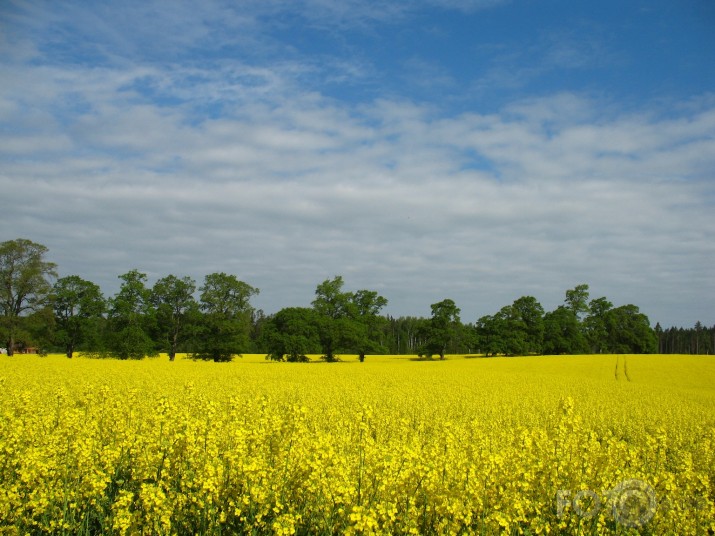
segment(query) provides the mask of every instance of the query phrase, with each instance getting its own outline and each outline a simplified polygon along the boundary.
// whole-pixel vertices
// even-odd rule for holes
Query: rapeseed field
[[[505,358],[450,356],[444,361],[420,361],[408,356],[369,356],[364,364],[349,356],[335,364],[268,363],[262,356],[247,356],[227,364],[159,359],[125,361],[17,355],[0,359],[0,534],[712,534],[715,529],[715,359],[709,356],[611,355]]]

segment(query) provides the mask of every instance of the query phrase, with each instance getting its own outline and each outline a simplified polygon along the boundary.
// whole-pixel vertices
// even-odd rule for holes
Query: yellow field
[[[407,356],[369,356],[362,365],[352,356],[337,364],[267,363],[262,356],[247,356],[228,364],[159,359],[136,362],[27,356],[0,357],[0,534],[498,534],[709,534],[715,527],[715,359],[710,356],[607,356],[484,358],[449,357],[446,361],[418,361]]]

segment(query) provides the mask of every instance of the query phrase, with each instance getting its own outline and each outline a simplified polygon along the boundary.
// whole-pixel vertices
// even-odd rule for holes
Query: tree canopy
[[[590,287],[583,283],[565,291],[563,304],[547,312],[534,296],[522,296],[492,314],[484,315],[472,323],[462,321],[456,301],[447,298],[430,305],[430,317],[411,316],[395,318],[382,313],[389,301],[373,289],[346,290],[343,276],[337,275],[318,284],[310,307],[286,307],[271,315],[255,310],[250,301],[260,291],[232,274],[218,272],[206,275],[200,288],[192,278],[168,274],[149,287],[147,274],[135,269],[119,276],[121,284],[115,295],[105,299],[99,287],[75,274],[56,279],[56,265],[46,260],[47,248],[23,238],[0,243],[0,333],[9,353],[39,348],[63,351],[70,357],[79,352],[125,359],[139,359],[165,352],[172,361],[179,352],[200,360],[229,361],[247,351],[262,353],[270,360],[303,362],[310,354],[320,354],[328,362],[339,360],[339,354],[356,354],[360,361],[376,353],[437,355],[444,360],[447,354],[519,355],[592,353],[715,352],[715,330],[699,323],[692,330],[651,328],[649,319],[635,304],[615,305],[605,297],[590,299]]]
[[[207,275],[200,289],[200,308],[203,313],[198,327],[193,358],[223,362],[231,361],[235,356],[239,356],[245,351],[249,344],[250,322],[254,310],[250,303],[250,298],[259,293],[259,290],[238,279],[235,275],[220,272]]]
[[[316,311],[310,308],[291,307],[280,310],[269,320],[264,332],[264,342],[267,353],[267,358],[275,361],[308,362],[307,354],[319,352],[321,347],[318,330],[319,322]]]
[[[12,355],[15,350],[17,335],[21,325],[21,318],[28,313],[35,312],[48,305],[52,287],[51,280],[57,276],[55,264],[44,259],[48,249],[44,246],[25,239],[18,239],[0,243],[0,310],[2,322],[0,326],[7,345],[7,355]]]
[[[175,359],[181,341],[188,337],[190,331],[192,315],[195,320],[198,309],[198,305],[194,297],[196,289],[196,283],[191,277],[178,278],[172,274],[158,280],[151,289],[150,300],[156,310],[156,325],[162,347],[168,354],[171,361]]]
[[[325,361],[332,362],[337,360],[337,352],[341,350],[358,353],[360,361],[364,361],[366,354],[384,349],[377,340],[379,320],[378,314],[383,307],[387,305],[387,299],[370,290],[359,290],[355,292],[343,291],[344,282],[342,276],[336,276],[332,279],[325,280],[317,286],[315,293],[316,298],[312,303],[316,318],[317,331]]]
[[[419,354],[427,358],[437,354],[444,360],[447,348],[454,339],[458,336],[460,321],[460,310],[452,299],[445,299],[431,305],[431,317],[428,323],[424,327],[424,332],[425,342]]]
[[[150,332],[155,320],[155,310],[152,306],[150,290],[146,287],[147,275],[134,268],[126,273],[119,276],[122,281],[119,292],[109,301],[107,348],[109,354],[120,359],[141,359],[146,356],[152,356],[157,354],[154,342],[150,336]]]
[[[76,348],[84,343],[95,343],[99,336],[98,331],[102,316],[106,310],[107,306],[99,286],[76,275],[72,275],[58,279],[53,288],[51,301],[55,317],[56,327],[55,338],[56,342],[64,346],[67,357],[72,358]]]

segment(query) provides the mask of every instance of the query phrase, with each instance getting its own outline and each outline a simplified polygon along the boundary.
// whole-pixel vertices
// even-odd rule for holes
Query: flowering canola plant
[[[77,358],[17,356],[0,359],[0,534],[654,534],[706,534],[715,528],[715,358],[708,356],[602,355],[479,359],[450,356],[446,361],[421,361],[403,356],[370,356],[364,364],[350,357],[337,364],[268,363],[260,356],[248,356],[229,364],[159,359],[135,362]],[[623,490],[634,481],[646,487]]]

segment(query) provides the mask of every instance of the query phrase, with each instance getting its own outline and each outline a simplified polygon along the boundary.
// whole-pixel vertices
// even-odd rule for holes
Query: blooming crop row
[[[268,363],[250,356],[231,364],[157,360],[133,362],[17,356],[0,360],[0,534],[588,534],[697,534],[715,530],[715,359],[703,356],[632,356],[628,355],[469,359],[423,362],[397,357],[369,358],[366,363],[308,364]],[[646,487],[624,489],[632,481]]]

